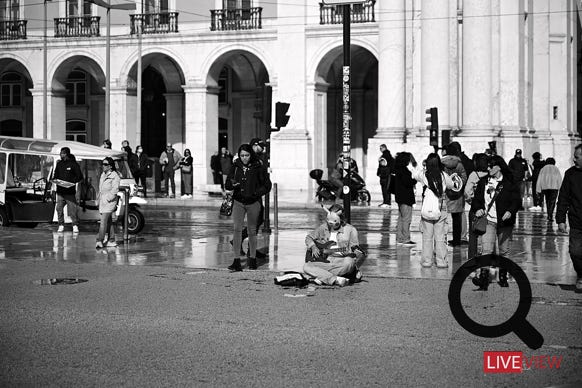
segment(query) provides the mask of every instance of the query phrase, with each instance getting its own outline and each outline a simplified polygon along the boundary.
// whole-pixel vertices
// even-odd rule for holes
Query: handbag
[[[489,204],[486,212],[480,217],[474,216],[472,223],[472,232],[476,235],[482,235],[486,233],[487,223],[487,215],[489,212],[503,186],[499,184],[496,189],[494,195],[491,200]]]
[[[221,205],[220,209],[220,213],[221,215],[230,216],[232,213],[233,202],[233,198],[231,194],[227,194],[224,199]]]
[[[182,172],[185,173],[191,173],[192,171],[192,165],[182,165],[181,168]]]

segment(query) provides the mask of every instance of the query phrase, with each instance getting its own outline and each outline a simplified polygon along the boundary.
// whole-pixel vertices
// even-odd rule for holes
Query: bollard
[[[128,227],[128,220],[129,200],[129,188],[124,188],[124,202],[125,206],[124,213],[124,228],[123,235],[124,241],[128,241],[129,240]]]
[[[277,233],[278,231],[278,187],[277,183],[273,183],[273,189],[274,195],[273,193],[274,207],[274,228]]]

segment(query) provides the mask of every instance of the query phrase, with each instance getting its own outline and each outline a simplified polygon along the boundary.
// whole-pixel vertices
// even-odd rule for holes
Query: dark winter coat
[[[66,160],[58,160],[53,177],[55,179],[57,179],[72,183],[77,183],[83,181],[83,175],[80,168],[79,164],[73,159],[70,157]],[[75,185],[68,188],[58,185],[57,186],[56,192],[61,195],[76,195],[76,189]]]
[[[504,176],[501,182],[503,186],[496,199],[495,198],[496,213],[498,222],[497,226],[513,226],[516,221],[516,215],[522,205],[522,200],[520,195],[519,186],[510,178]],[[475,190],[475,194],[471,206],[471,212],[474,213],[480,209],[487,211],[485,204],[485,188],[488,182],[489,176],[486,176],[479,181]],[[510,211],[511,215],[509,219],[502,221],[502,218],[506,211]]]
[[[523,158],[519,157],[514,157],[509,161],[508,166],[511,171],[512,171],[515,182],[520,182],[525,180],[528,169],[527,161]]]
[[[233,167],[227,177],[225,185],[225,190],[234,190],[233,199],[246,205],[259,201],[263,195],[267,194],[271,189],[271,182],[266,170],[259,161],[250,163],[245,167],[239,158],[233,163]]]
[[[395,201],[399,204],[405,204],[410,206],[414,205],[416,201],[415,199],[414,188],[417,182],[412,176],[411,172],[404,166],[400,166],[395,168]]]
[[[573,166],[565,172],[564,177],[559,194],[556,215],[556,223],[566,223],[566,213],[567,215],[570,228],[578,229],[582,229],[582,170]]]

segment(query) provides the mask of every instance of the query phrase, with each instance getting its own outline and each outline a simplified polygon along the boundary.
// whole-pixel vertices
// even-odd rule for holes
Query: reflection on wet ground
[[[95,250],[96,224],[81,224],[81,232],[77,237],[70,231],[60,234],[56,233],[56,225],[41,225],[34,229],[26,229],[13,226],[0,229],[0,260],[49,260],[79,263],[106,263],[122,265],[164,265],[193,268],[223,269],[231,263],[234,256],[230,243],[232,230],[231,218],[220,216],[215,208],[174,208],[157,206],[144,208],[146,227],[141,234],[116,248]],[[424,268],[420,267],[421,235],[418,229],[419,211],[414,212],[411,229],[412,239],[418,244],[413,247],[396,245],[394,232],[397,219],[397,209],[352,208],[352,223],[358,228],[361,245],[369,252],[361,267],[365,275],[389,277],[450,279],[455,270],[466,260],[467,246],[449,248],[449,262],[453,264],[448,269]],[[558,233],[556,225],[546,223],[543,213],[520,212],[513,239],[510,258],[519,264],[532,282],[571,284],[575,282],[575,275],[568,253],[568,237]],[[279,231],[269,234],[261,234],[259,238],[259,249],[269,254],[268,259],[260,263],[260,269],[275,271],[301,270],[305,255],[304,239],[307,232],[324,220],[323,211],[314,205],[313,209],[280,209],[278,220]]]

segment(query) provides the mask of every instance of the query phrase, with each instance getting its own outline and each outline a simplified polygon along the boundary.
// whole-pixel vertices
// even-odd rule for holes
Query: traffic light
[[[431,107],[425,111],[428,116],[426,118],[426,122],[428,122],[431,124],[427,128],[430,132],[429,145],[438,147],[439,128],[438,125],[438,111],[436,107]]]
[[[276,130],[272,128],[272,131],[279,131],[281,127],[285,127],[289,121],[290,117],[287,113],[290,106],[290,104],[289,103],[277,102],[276,105]]]
[[[264,85],[255,89],[255,112],[253,113],[253,117],[262,121],[266,125],[270,128],[271,122],[272,88],[271,86]]]

